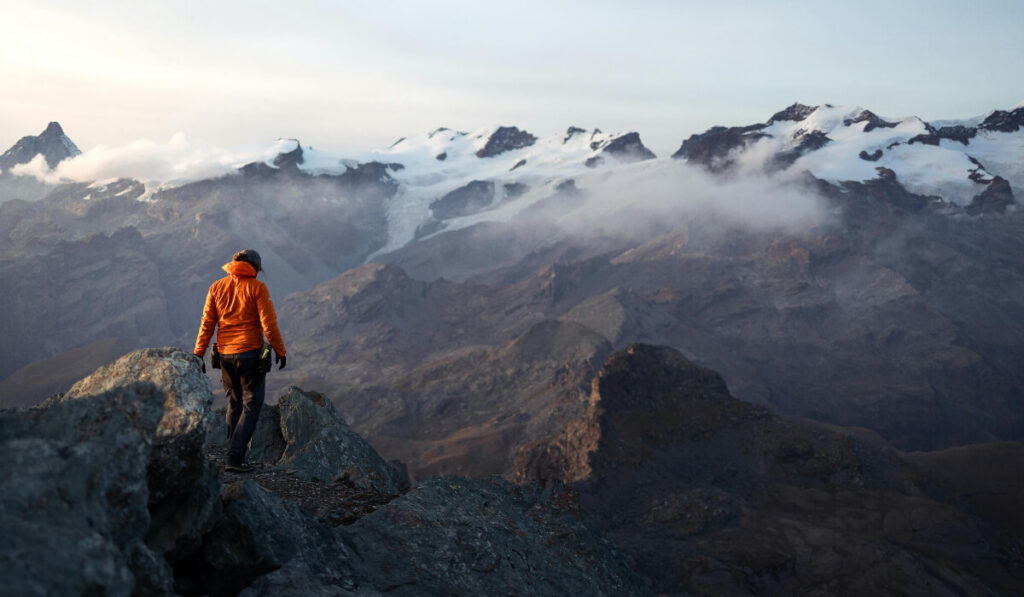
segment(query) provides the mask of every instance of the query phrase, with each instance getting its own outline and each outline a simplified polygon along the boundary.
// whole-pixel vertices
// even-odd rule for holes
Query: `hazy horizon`
[[[63,1],[5,2],[0,29],[0,73],[9,90],[0,97],[0,146],[5,148],[56,119],[82,149],[122,146],[143,138],[162,144],[181,131],[194,143],[231,147],[293,137],[320,149],[343,152],[382,149],[401,137],[443,126],[467,131],[491,124],[516,125],[544,138],[573,126],[623,132],[635,130],[659,157],[675,151],[684,138],[713,126],[758,123],[791,103],[860,105],[888,117],[916,115],[928,120],[966,118],[1018,105],[1024,96],[1016,65],[1024,45],[1015,29],[1024,19],[1024,4],[1001,0],[976,3],[968,10],[953,2],[860,3],[855,7],[807,2],[638,2],[625,6],[610,2],[545,4],[531,1],[500,7],[453,1],[429,5],[404,2],[357,7],[310,0],[285,6],[268,3],[104,2],[100,8]]]

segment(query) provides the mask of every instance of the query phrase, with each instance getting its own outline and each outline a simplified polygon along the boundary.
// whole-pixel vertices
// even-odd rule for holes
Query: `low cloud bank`
[[[167,143],[156,143],[145,138],[120,147],[98,146],[61,162],[53,170],[48,167],[42,155],[38,155],[30,162],[13,167],[10,172],[15,175],[30,176],[47,183],[74,182],[85,182],[118,178],[132,178],[147,183],[174,184],[214,177],[232,172],[246,163],[271,159],[279,153],[294,149],[294,141],[282,140],[258,147],[224,148],[195,144],[182,133],[176,133]]]
[[[776,179],[761,173],[750,173],[724,178],[685,163],[668,161],[604,179],[598,176],[576,180],[582,194],[575,199],[552,198],[509,218],[518,227],[532,228],[553,225],[569,236],[596,240],[610,235],[621,238],[640,239],[669,231],[681,223],[702,215],[713,216],[720,222],[758,230],[783,229],[797,231],[825,223],[832,213],[821,197],[798,181]],[[499,212],[496,217],[483,219],[503,219]]]

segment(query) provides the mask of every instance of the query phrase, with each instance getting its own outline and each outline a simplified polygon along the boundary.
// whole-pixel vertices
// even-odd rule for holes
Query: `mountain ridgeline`
[[[161,345],[192,347],[206,289],[234,250],[259,249],[288,350],[289,367],[267,376],[272,396],[292,385],[322,392],[340,417],[387,461],[400,461],[415,488],[446,475],[568,485],[592,523],[579,533],[603,532],[659,593],[915,593],[917,587],[946,587],[951,595],[1020,592],[1020,521],[1005,496],[1019,496],[1020,442],[1024,436],[1024,219],[1017,200],[1024,188],[1020,159],[1024,107],[963,121],[887,118],[859,108],[794,104],[761,123],[712,129],[687,138],[672,157],[656,157],[634,132],[609,134],[577,127],[547,138],[507,125],[463,132],[442,128],[351,159],[282,140],[274,157],[242,164],[220,176],[171,184],[131,179],[53,182],[65,160],[85,159],[28,137],[6,153],[0,184],[0,274],[6,282],[0,289],[0,407],[32,406],[131,348]],[[191,553],[167,555],[172,576],[194,578],[186,566],[223,566]],[[16,167],[43,156],[52,176],[40,182]],[[269,500],[252,487],[232,494],[243,505]],[[409,501],[407,515],[430,524],[434,514]],[[264,447],[276,467],[284,457],[273,440]]]

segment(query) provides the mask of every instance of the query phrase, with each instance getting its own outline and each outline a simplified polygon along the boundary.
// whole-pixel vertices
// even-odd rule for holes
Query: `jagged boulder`
[[[147,470],[150,511],[154,521],[146,542],[173,561],[196,548],[202,534],[209,529],[218,513],[219,476],[204,456],[210,422],[209,413],[213,398],[209,378],[202,374],[193,355],[174,348],[155,348],[135,351],[100,369],[72,386],[62,400],[73,400],[100,395],[123,386],[139,382],[150,382],[164,393],[163,411],[154,433],[153,448]]]
[[[648,581],[634,573],[618,551],[588,525],[580,513],[574,494],[555,482],[542,490],[538,486],[516,487],[499,480],[473,480],[457,477],[436,477],[348,527],[341,527],[338,532],[355,547],[376,589],[395,596],[443,594],[489,595],[506,594],[543,595],[652,595]]]
[[[146,473],[154,433],[160,417],[163,394],[152,383],[139,383],[81,400],[50,402],[30,410],[6,411],[0,414],[0,444],[5,458],[0,471],[0,574],[5,595],[131,594],[136,582],[130,552],[142,561],[150,550],[143,541],[150,522]],[[169,571],[165,563],[157,569],[169,587]]]
[[[340,482],[390,495],[398,495],[407,484],[401,473],[388,463],[361,437],[352,430],[330,402],[323,395],[306,392],[292,385],[282,393],[276,405],[265,407],[251,444],[249,458],[292,470],[295,476],[305,481],[316,481],[330,483]]]
[[[9,594],[162,594],[173,589],[170,563],[195,549],[220,513],[219,478],[203,456],[206,413],[212,400],[211,387],[192,356],[174,348],[138,350],[101,369],[74,385],[66,395],[56,395],[33,409],[5,411],[0,416],[0,438],[7,463],[0,472],[0,577],[9,580],[3,589]]]
[[[179,566],[179,577],[190,579],[187,585],[179,582],[179,589],[194,594],[235,595],[246,588],[249,595],[278,595],[353,594],[357,586],[368,584],[359,575],[353,565],[354,558],[347,547],[333,535],[330,527],[252,481],[245,480],[226,488],[223,495],[224,514],[207,536],[201,550]],[[296,578],[303,581],[299,586],[292,586]]]

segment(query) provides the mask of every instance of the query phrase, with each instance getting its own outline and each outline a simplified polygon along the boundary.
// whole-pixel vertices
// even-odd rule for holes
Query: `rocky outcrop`
[[[495,195],[495,185],[493,181],[479,180],[474,180],[461,187],[447,193],[430,204],[431,212],[436,219],[443,220],[471,214],[490,207],[494,201]]]
[[[774,114],[768,121],[768,125],[781,121],[793,121],[798,122],[802,121],[812,114],[817,108],[817,106],[809,106],[798,103],[794,103],[785,109]]]
[[[26,136],[21,138],[10,148],[0,156],[0,171],[6,175],[12,167],[29,162],[38,155],[42,155],[50,168],[54,168],[62,160],[79,155],[81,152],[78,148],[64,132],[59,122],[50,122],[44,131],[36,136]]]
[[[279,153],[273,160],[273,165],[283,171],[295,173],[299,172],[299,167],[304,161],[303,150],[298,140],[294,140],[296,145],[295,149],[287,152]]]
[[[172,564],[197,548],[220,514],[219,478],[203,456],[206,413],[213,395],[193,356],[175,349],[150,349],[130,354],[76,384],[67,395],[53,397],[34,409],[0,412],[0,432],[8,465],[4,467],[0,495],[0,576],[5,579],[5,592],[14,595],[47,594],[168,594],[173,588]]]
[[[383,593],[404,596],[439,594],[493,595],[510,593],[538,595],[652,595],[647,580],[635,574],[612,546],[588,527],[574,494],[555,482],[542,490],[537,487],[515,487],[498,480],[472,480],[456,477],[440,477],[429,480],[382,509],[341,530],[362,558],[376,589]]]
[[[937,205],[945,203],[941,197],[921,195],[909,192],[899,181],[894,171],[884,167],[877,167],[878,176],[873,179],[861,182],[855,181],[845,181],[840,184],[841,188],[857,201],[868,200],[884,206],[894,207],[911,212],[918,212],[931,205]]]
[[[760,139],[771,135],[760,132],[767,125],[759,124],[742,127],[713,127],[704,133],[692,135],[683,142],[679,149],[671,157],[675,159],[684,159],[691,163],[698,164],[713,172],[719,172],[727,170],[733,165],[734,161],[730,154],[735,151],[745,148]]]
[[[694,364],[669,347],[634,345],[610,355],[593,380],[589,409],[577,428],[569,427],[552,440],[553,453],[563,459],[573,447],[587,452],[571,456],[586,468],[559,472],[577,477],[570,487],[579,492],[582,507],[636,563],[639,570],[652,578],[657,593],[738,594],[799,594],[844,592],[867,594],[927,593],[926,587],[947,586],[954,593],[1018,592],[1023,584],[1013,570],[1024,561],[1016,550],[1024,536],[999,525],[1012,517],[1004,500],[996,518],[978,515],[947,494],[929,489],[931,481],[870,433],[780,418],[764,408],[733,399],[719,374]],[[548,460],[548,469],[538,468],[538,460],[521,462],[535,468],[523,477],[558,471],[557,461]],[[1000,476],[998,492],[1006,491],[1005,475]],[[979,491],[978,475],[971,477]],[[1002,562],[990,568],[986,561]]]
[[[213,399],[208,378],[197,374],[196,358],[182,351],[164,348],[135,351],[104,367],[75,384],[61,400],[74,400],[103,394],[122,386],[139,382],[152,384],[163,391],[164,412],[156,427],[152,451],[147,471],[150,512],[154,521],[146,542],[172,561],[193,550],[218,513],[218,506],[215,499],[219,492],[219,482],[216,474],[204,457],[208,427],[208,413]]]
[[[1008,209],[1018,205],[1009,182],[997,175],[987,185],[984,191],[973,198],[969,205],[965,208],[968,214],[975,215],[987,213],[1005,213]]]
[[[329,527],[291,502],[281,498],[252,481],[246,479],[225,488],[223,495],[223,515],[207,536],[200,550],[178,566],[179,592],[195,595],[310,595],[330,594],[335,595],[365,594],[369,582],[358,568],[359,562],[345,543],[337,540]]]
[[[864,110],[854,118],[843,119],[843,125],[847,127],[863,122],[868,123],[864,125],[863,132],[867,133],[877,128],[895,128],[898,123],[886,121],[879,117],[869,110]]]
[[[977,128],[983,130],[1008,133],[1015,132],[1024,126],[1024,107],[1019,107],[1011,111],[997,110],[992,112]]]
[[[555,488],[516,488],[502,482],[444,478],[429,482],[390,504],[380,501],[372,514],[330,517],[311,510],[314,505],[260,473],[220,490],[221,475],[204,452],[210,420],[211,387],[193,355],[167,347],[133,352],[76,384],[71,391],[28,410],[0,411],[0,439],[7,463],[0,470],[0,567],[5,595],[94,594],[125,595],[338,595],[496,593],[555,595],[574,590],[597,595],[650,595],[648,582],[632,571],[619,551],[600,536],[580,513],[573,494]],[[396,473],[346,424],[323,397],[291,388],[275,408],[281,442],[256,441],[253,454],[272,452],[268,446],[281,445],[278,469],[289,467],[291,476],[325,481],[303,481],[315,496],[349,485],[397,491]]]
[[[936,129],[935,134],[939,139],[943,138],[958,141],[964,145],[968,145],[970,140],[977,135],[977,129],[973,127],[967,127],[960,125],[954,126],[944,126]]]
[[[779,152],[774,155],[767,166],[767,170],[783,170],[789,167],[804,154],[814,151],[823,147],[832,141],[824,132],[816,130],[810,131],[801,131],[796,138],[798,140],[796,144],[788,149]]]
[[[509,127],[501,126],[489,137],[484,147],[476,152],[477,158],[486,158],[495,156],[505,152],[530,146],[536,142],[537,138],[533,135],[516,127]]]
[[[350,428],[329,400],[319,394],[305,392],[297,387],[289,387],[278,399],[277,404],[267,406],[261,414],[260,423],[252,441],[251,459],[274,466],[284,467],[301,480],[328,483],[340,483],[394,496],[407,488],[408,483],[396,469],[384,461],[371,446]]]
[[[628,162],[633,162],[654,159],[657,157],[654,153],[644,146],[637,132],[631,132],[610,140],[605,143],[596,145],[592,144],[592,148],[596,150],[599,149],[601,153],[606,153],[613,156],[621,161]]]

